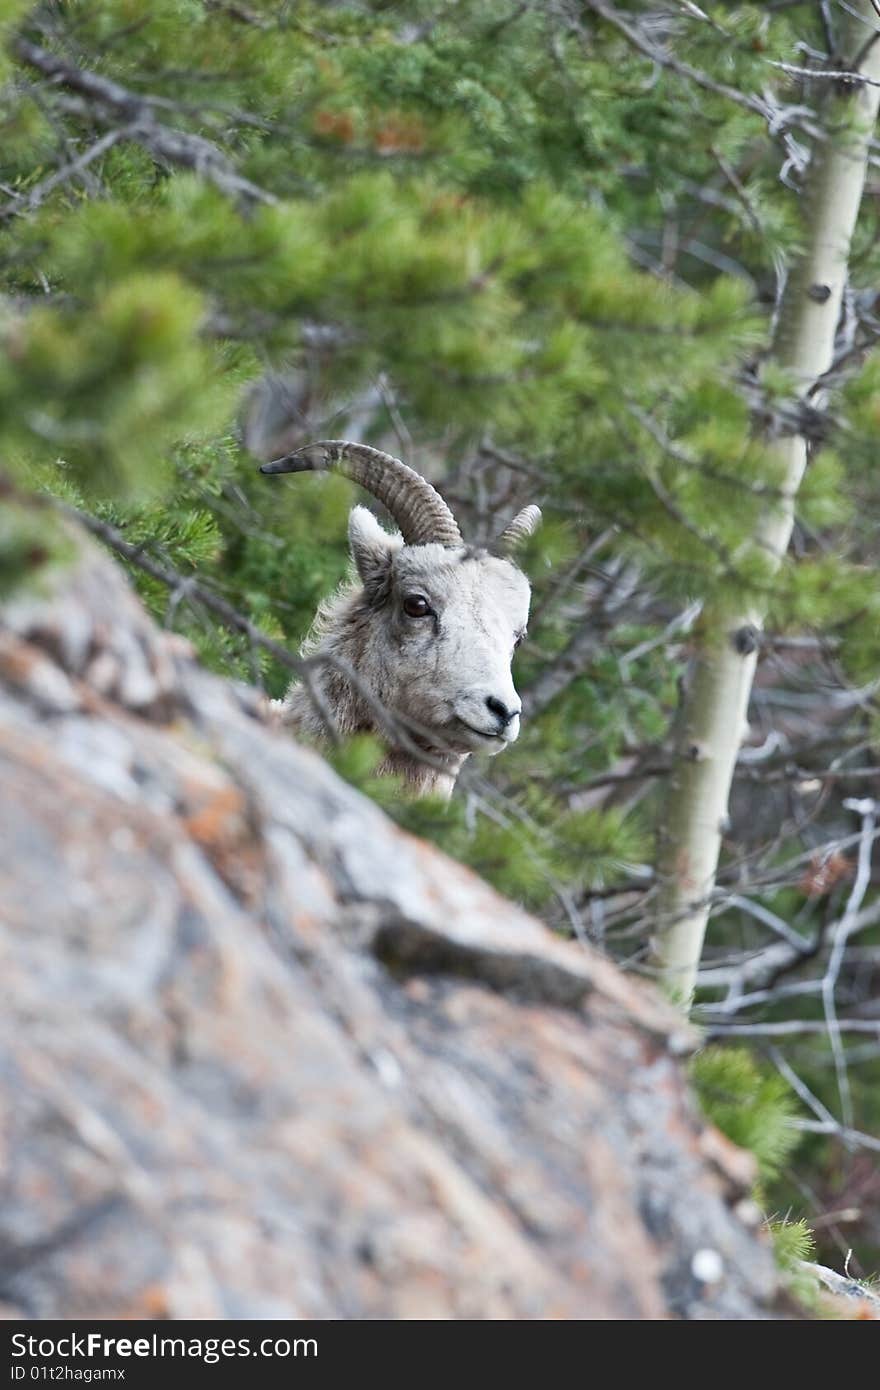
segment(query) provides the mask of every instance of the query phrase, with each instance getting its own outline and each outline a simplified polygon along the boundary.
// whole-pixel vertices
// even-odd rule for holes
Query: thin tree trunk
[[[700,961],[736,758],[747,726],[747,713],[764,613],[757,607],[740,612],[706,609],[694,638],[697,644],[691,679],[683,699],[675,751],[675,766],[659,840],[658,866],[662,882],[653,948],[654,964],[667,990],[685,1009],[689,1006]],[[789,371],[801,399],[831,366],[852,238],[865,182],[869,142],[876,120],[880,88],[863,82],[836,86],[828,95],[822,112],[830,139],[816,144],[804,192],[804,249],[787,282],[771,361]],[[752,538],[780,564],[786,552],[793,527],[796,499],[807,462],[807,439],[790,434],[777,440],[772,448],[781,468],[783,501],[769,509]],[[834,60],[835,70],[848,69],[879,22],[871,0],[857,0],[841,41],[842,58]],[[880,40],[871,45],[860,67],[861,76],[880,83]]]

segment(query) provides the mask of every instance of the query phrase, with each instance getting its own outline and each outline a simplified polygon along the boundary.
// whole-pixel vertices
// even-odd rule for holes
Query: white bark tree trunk
[[[757,636],[765,615],[758,607],[737,612],[706,609],[694,638],[697,644],[692,676],[683,700],[669,801],[663,813],[658,859],[661,887],[653,947],[653,963],[668,993],[685,1008],[689,1007],[700,961],[736,759],[747,725],[747,711],[757,658]],[[816,144],[804,192],[804,250],[789,275],[771,359],[790,373],[801,400],[831,366],[852,238],[865,183],[869,143],[876,121],[880,88],[862,82],[833,88],[822,109],[829,140]],[[773,556],[777,569],[787,550],[793,526],[796,499],[807,461],[807,440],[791,434],[776,441],[773,451],[781,466],[783,500],[769,509],[753,539]],[[870,0],[858,0],[848,20],[835,70],[847,70],[880,22]],[[880,39],[865,55],[859,72],[872,83],[880,82]]]

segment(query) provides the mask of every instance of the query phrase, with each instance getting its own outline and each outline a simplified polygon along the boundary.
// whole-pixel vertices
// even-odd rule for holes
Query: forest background
[[[191,641],[208,666],[279,695],[318,603],[347,574],[346,517],[356,491],[340,478],[262,479],[256,463],[314,438],[359,438],[400,455],[442,489],[469,539],[480,542],[527,502],[540,502],[546,520],[522,557],[534,587],[533,620],[515,669],[527,716],[519,742],[501,759],[469,766],[450,805],[405,802],[394,785],[370,776],[379,750],[367,740],[332,751],[335,763],[406,825],[458,857],[564,934],[595,942],[630,970],[664,975],[663,941],[687,915],[673,893],[704,751],[693,735],[695,692],[720,643],[747,671],[748,731],[734,754],[718,864],[701,897],[694,1018],[707,1039],[693,1071],[708,1113],[759,1157],[766,1214],[806,1219],[824,1262],[869,1275],[880,1265],[880,907],[874,851],[880,637],[875,440],[880,421],[878,155],[869,124],[880,21],[870,0],[788,0],[756,5],[591,0],[332,3],[194,0],[7,3],[2,13],[0,396],[0,586],[34,581],[66,548],[39,496],[76,508],[121,556],[153,613]],[[830,361],[805,382],[780,350],[780,323],[815,234],[815,172],[840,157],[859,148],[864,192],[840,297],[831,299]],[[761,529],[793,504],[791,539],[779,564]],[[808,465],[794,501],[782,454],[794,439]],[[716,681],[714,719],[740,739]]]

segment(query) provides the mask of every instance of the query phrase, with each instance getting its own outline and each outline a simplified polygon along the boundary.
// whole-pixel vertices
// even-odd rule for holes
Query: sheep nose
[[[488,696],[485,703],[491,713],[500,720],[501,724],[505,727],[515,719],[520,712],[521,706],[514,708],[510,708],[501,700],[493,696]]]

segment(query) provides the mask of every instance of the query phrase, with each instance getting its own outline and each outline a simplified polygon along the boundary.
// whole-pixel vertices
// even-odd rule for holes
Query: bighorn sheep
[[[460,768],[472,751],[499,752],[518,737],[521,706],[511,675],[512,654],[525,635],[531,590],[525,575],[506,556],[537,527],[542,514],[535,505],[521,511],[488,549],[466,547],[450,508],[427,481],[396,458],[365,445],[343,441],[319,441],[260,467],[264,474],[336,470],[358,483],[386,507],[400,531],[389,535],[366,507],[352,508],[348,530],[351,554],[358,577],[321,605],[302,655],[328,657],[314,676],[319,693],[340,733],[379,732],[388,750],[379,771],[400,773],[415,793],[450,795]],[[307,688],[295,681],[281,704],[281,721],[319,738],[326,733],[325,722]],[[407,728],[407,749],[381,723],[365,692]],[[345,676],[346,667],[357,676],[356,686]],[[416,756],[421,748],[430,760]]]

